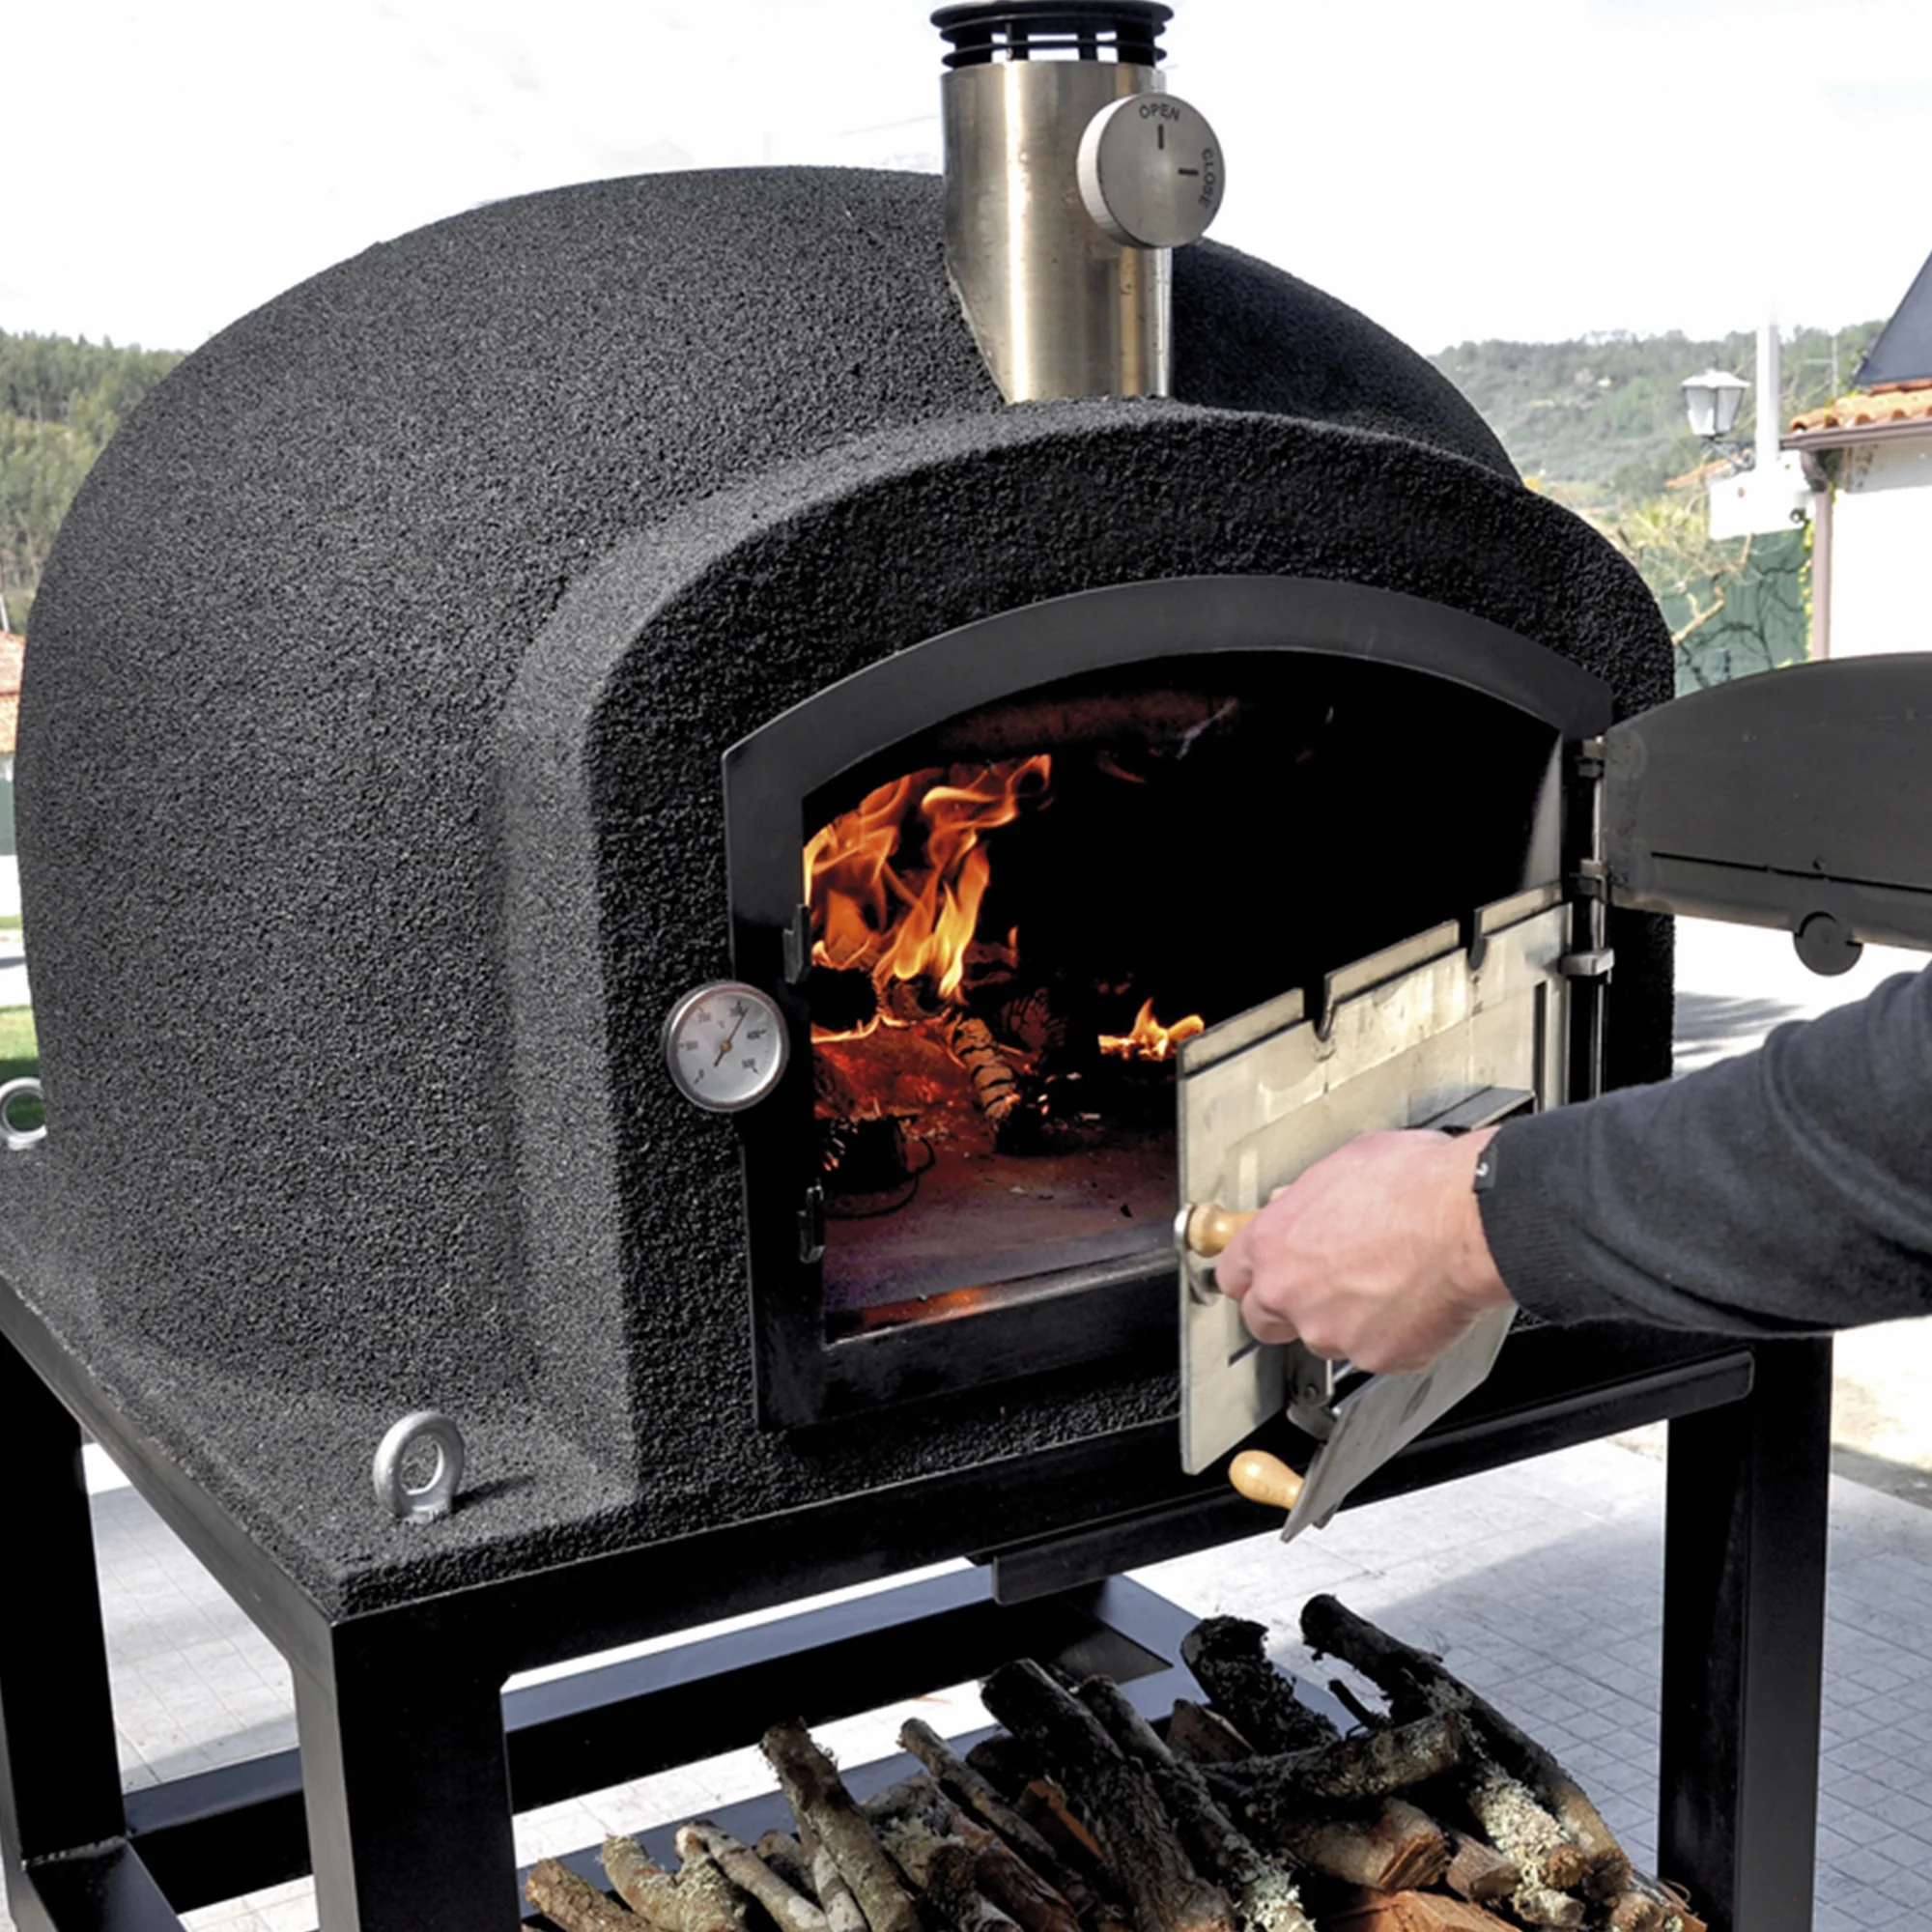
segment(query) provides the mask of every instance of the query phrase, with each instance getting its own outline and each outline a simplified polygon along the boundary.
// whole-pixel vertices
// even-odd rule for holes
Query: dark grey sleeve
[[[1749,1332],[1830,1329],[1932,1312],[1932,970],[1889,980],[1864,1000],[1774,1033],[1759,1050],[1670,1081],[1505,1124],[1492,1143],[1494,1179],[1481,1200],[1484,1228],[1501,1276],[1524,1309],[1556,1321],[1613,1316],[1673,1326]]]

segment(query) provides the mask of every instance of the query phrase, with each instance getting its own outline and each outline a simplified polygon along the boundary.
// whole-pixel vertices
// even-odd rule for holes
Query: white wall
[[[1833,657],[1932,649],[1932,600],[1926,589],[1927,560],[1932,557],[1932,429],[1925,437],[1857,447],[1846,452],[1833,509],[1832,572],[1831,650]]]

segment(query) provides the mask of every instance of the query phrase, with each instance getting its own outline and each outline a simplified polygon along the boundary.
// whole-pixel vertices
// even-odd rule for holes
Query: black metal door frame
[[[1606,728],[1612,712],[1609,688],[1575,664],[1487,619],[1398,592],[1342,581],[1234,575],[1111,584],[1005,611],[913,644],[814,694],[728,749],[723,767],[735,971],[783,1009],[796,1040],[810,1038],[810,1017],[799,986],[810,961],[799,871],[808,797],[923,733],[969,713],[1096,672],[1196,666],[1262,657],[1385,668],[1470,693],[1549,730],[1551,757]],[[756,1396],[765,1427],[793,1427],[934,1391],[1097,1363],[1172,1364],[1178,1349],[1173,1261],[1163,1254],[1136,1272],[1097,1270],[1037,1299],[987,1307],[950,1322],[913,1323],[830,1342],[822,1321],[823,1201],[816,1196],[811,1060],[800,1050],[771,1097],[742,1118]],[[1493,896],[1561,880],[1561,774],[1524,803],[1526,819],[1547,819],[1548,867],[1497,885]],[[1413,882],[1397,872],[1381,882],[1400,895]]]

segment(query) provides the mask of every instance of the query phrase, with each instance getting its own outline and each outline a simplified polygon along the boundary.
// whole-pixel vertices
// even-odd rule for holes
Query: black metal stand
[[[1708,1904],[1712,1926],[1730,1932],[1805,1932],[1812,1918],[1825,1595],[1832,1357],[1830,1341],[1805,1340],[1761,1345],[1752,1393],[1741,1404],[1678,1419],[1671,1426],[1668,1464],[1660,1786],[1660,1864]]]
[[[848,1580],[853,1562],[812,1562],[813,1534],[853,1545],[848,1502],[696,1537],[673,1549],[618,1549],[554,1570],[331,1622],[183,1474],[136,1436],[97,1384],[22,1321],[14,1303],[0,1352],[0,1464],[14,1473],[13,1520],[32,1583],[13,1591],[0,1657],[0,1824],[12,1907],[24,1932],[179,1932],[179,1912],[314,1871],[325,1932],[512,1929],[519,1921],[511,1814],[753,1741],[780,1710],[820,1721],[929,1689],[934,1658],[959,1678],[1026,1653],[1139,1683],[1151,1703],[1174,1695],[1187,1614],[1107,1572],[1254,1533],[1262,1520],[1217,1492],[1130,1509],[1087,1530],[1000,1551],[996,1563],[503,1696],[513,1671],[718,1616]],[[1524,1407],[1503,1376],[1490,1406],[1424,1438],[1378,1482],[1378,1493],[1430,1483],[1662,1416],[1675,1417],[1669,1496],[1662,1785],[1663,1868],[1693,1883],[1717,1932],[1804,1932],[1808,1925],[1823,1577],[1829,1348],[1782,1343],[1751,1353],[1735,1349],[1677,1354]],[[104,1440],[156,1508],[292,1662],[301,1749],[127,1796],[119,1786],[77,1416]],[[912,1566],[920,1535],[873,1499],[860,1500],[879,1528],[873,1572]],[[914,1496],[899,1515],[930,1516],[930,1503]]]

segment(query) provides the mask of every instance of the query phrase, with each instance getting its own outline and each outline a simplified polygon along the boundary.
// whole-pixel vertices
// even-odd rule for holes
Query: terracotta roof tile
[[[0,757],[10,757],[14,753],[22,661],[25,641],[24,637],[0,630]]]
[[[1789,426],[1794,433],[1825,429],[1874,426],[1895,422],[1932,419],[1932,380],[1887,385],[1865,393],[1853,394],[1795,417]]]

